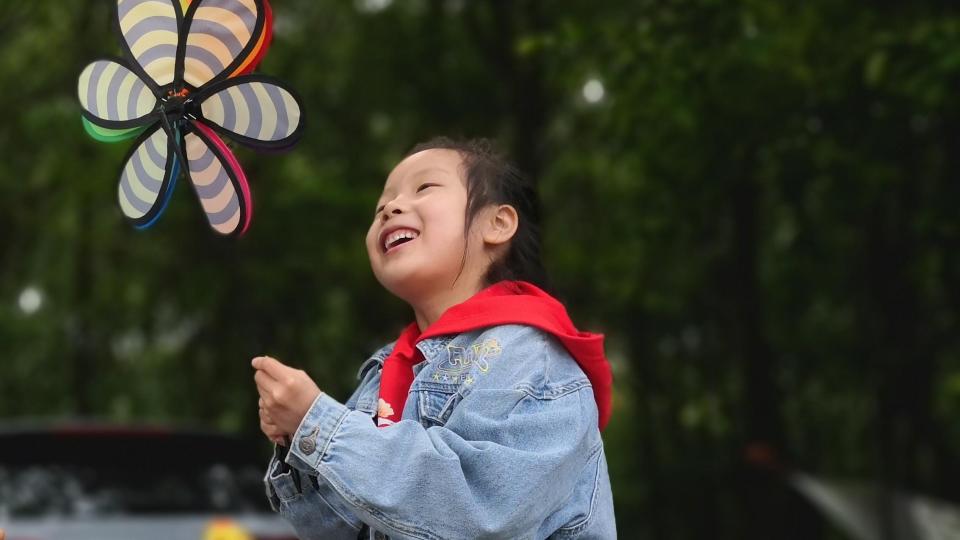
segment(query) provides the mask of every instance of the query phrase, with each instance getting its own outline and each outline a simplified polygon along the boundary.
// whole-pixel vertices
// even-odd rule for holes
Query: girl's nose
[[[382,214],[381,212],[381,218],[384,222],[391,217],[389,216],[402,214],[403,211],[400,206],[397,202],[397,199],[394,199],[385,204]]]

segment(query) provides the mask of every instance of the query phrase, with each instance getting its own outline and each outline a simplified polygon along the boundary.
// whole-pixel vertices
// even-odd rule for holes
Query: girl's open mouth
[[[420,233],[414,229],[404,228],[394,230],[383,236],[382,247],[384,253],[389,253],[397,248],[418,238]]]

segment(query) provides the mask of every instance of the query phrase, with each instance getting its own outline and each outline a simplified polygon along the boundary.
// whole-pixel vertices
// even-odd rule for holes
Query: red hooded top
[[[385,360],[381,378],[380,396],[390,408],[378,412],[378,426],[385,427],[400,420],[408,392],[414,378],[412,367],[423,359],[415,344],[425,339],[442,335],[454,334],[507,324],[520,324],[534,327],[554,335],[582,368],[592,385],[599,413],[599,429],[604,429],[611,415],[612,395],[612,372],[603,350],[603,335],[577,330],[560,302],[536,286],[525,281],[502,281],[479,292],[464,302],[451,307],[421,334],[416,322],[407,326],[398,339],[392,352]]]

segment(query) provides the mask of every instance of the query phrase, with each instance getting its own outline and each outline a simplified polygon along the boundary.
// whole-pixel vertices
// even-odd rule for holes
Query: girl
[[[415,319],[392,344],[378,351],[359,368],[360,385],[344,405],[321,391],[307,374],[266,356],[252,359],[259,396],[261,430],[277,444],[264,481],[272,507],[291,523],[302,539],[410,538],[421,539],[488,538],[616,538],[612,496],[600,431],[610,417],[612,377],[599,334],[580,332],[573,326],[562,305],[536,285],[544,281],[532,193],[524,179],[483,141],[457,142],[442,138],[418,146],[389,173],[365,242],[376,280],[412,307]]]

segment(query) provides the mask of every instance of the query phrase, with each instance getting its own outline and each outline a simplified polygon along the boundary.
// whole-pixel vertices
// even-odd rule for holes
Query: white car
[[[10,540],[296,540],[291,526],[269,509],[262,480],[270,449],[257,441],[226,434],[152,427],[81,423],[51,425],[0,424],[0,528]]]

